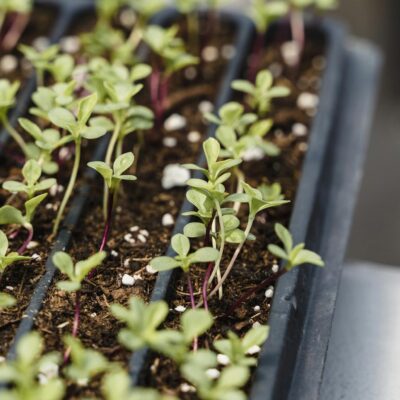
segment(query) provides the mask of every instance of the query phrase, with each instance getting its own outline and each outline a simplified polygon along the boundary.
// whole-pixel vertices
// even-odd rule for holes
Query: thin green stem
[[[234,172],[235,178],[236,176],[237,184],[236,193],[239,194],[243,193],[243,187],[241,183],[242,180],[244,180],[244,175],[242,171],[237,167],[235,167]],[[241,203],[239,202],[235,202],[233,208],[236,214],[240,211]]]
[[[249,219],[245,232],[245,237],[244,239],[239,245],[236,249],[234,254],[231,259],[226,270],[225,270],[224,274],[221,279],[216,286],[209,295],[209,299],[210,298],[216,294],[222,286],[228,277],[241,251],[249,235],[254,222],[254,217],[249,217]]]
[[[223,255],[225,246],[225,231],[223,221],[223,217],[221,207],[218,201],[216,199],[214,202],[216,207],[220,228],[220,238],[221,242],[219,252],[219,256],[215,264],[213,271],[209,280],[209,284],[212,282],[219,270]]]
[[[121,125],[120,119],[116,117],[116,120],[114,130],[108,146],[105,159],[105,163],[109,166],[111,166],[112,161],[112,157],[118,140],[120,135]],[[107,183],[104,183],[103,206],[103,213],[105,221],[107,219],[109,190],[106,184]]]
[[[28,148],[26,143],[22,137],[18,132],[10,123],[6,115],[1,120],[2,123],[6,130],[19,146],[27,158],[29,157],[29,153]]]
[[[73,192],[77,178],[79,170],[81,155],[81,139],[79,138],[75,140],[75,157],[73,169],[70,178],[69,183],[66,190],[55,221],[53,229],[53,236],[57,233],[66,207],[71,196]]]
[[[137,24],[132,30],[128,40],[131,44],[132,46],[132,50],[135,51],[141,42],[143,37],[143,30],[141,24]]]
[[[40,87],[44,86],[44,70],[40,68],[37,68],[37,86]]]

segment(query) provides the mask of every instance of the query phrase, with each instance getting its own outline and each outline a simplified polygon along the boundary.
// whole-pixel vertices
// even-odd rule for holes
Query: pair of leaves
[[[101,117],[91,119],[88,126],[88,122],[97,103],[98,98],[96,93],[88,96],[79,101],[78,106],[77,117],[70,111],[64,108],[55,108],[49,112],[49,118],[53,124],[68,131],[73,136],[74,140],[80,140],[82,137],[88,139],[96,139],[104,135],[108,129],[108,119]]]
[[[249,357],[248,352],[255,346],[262,346],[268,337],[269,330],[268,326],[259,326],[251,328],[241,340],[235,333],[231,332],[228,333],[228,338],[216,341],[214,344],[215,349],[220,353],[226,355],[229,359],[230,365],[249,366],[255,366],[257,362],[256,358],[252,357]]]
[[[168,76],[179,70],[198,63],[200,59],[186,52],[184,43],[182,39],[177,37],[178,31],[179,30],[178,26],[174,25],[168,28],[163,28],[156,25],[151,25],[146,28],[143,35],[143,39],[146,43],[165,63],[165,74]]]
[[[245,80],[237,80],[232,83],[232,88],[236,90],[247,94],[250,107],[257,113],[262,116],[270,111],[271,103],[272,100],[278,98],[286,97],[290,94],[290,90],[284,86],[273,86],[273,74],[267,69],[258,72],[256,79],[255,84]]]
[[[17,262],[30,260],[30,257],[26,257],[22,256],[15,252],[8,253],[9,244],[8,239],[4,232],[0,230],[0,273],[4,272],[7,267]],[[3,293],[3,300],[6,304],[8,298]]]
[[[0,79],[0,120],[6,118],[8,113],[9,109],[15,105],[16,95],[20,87],[20,83],[16,82],[10,83],[10,81],[5,79]]]
[[[47,400],[61,400],[65,392],[65,386],[62,380],[55,376],[51,375],[46,377],[46,380],[40,383],[37,378],[39,374],[50,369],[57,370],[61,362],[60,356],[55,353],[42,354],[44,347],[43,340],[37,332],[32,332],[22,337],[17,346],[16,356],[16,360],[12,361],[8,361],[0,364],[0,383],[12,385],[9,389],[1,389],[5,399],[26,399],[26,393],[29,393],[29,399],[36,400],[46,399]]]
[[[106,256],[106,252],[98,252],[87,259],[76,263],[75,265],[70,255],[60,251],[53,256],[53,263],[62,273],[68,276],[69,280],[65,281],[61,281],[57,283],[58,288],[64,291],[73,292],[80,290],[83,281],[92,270],[100,265],[104,260]]]
[[[277,223],[275,226],[275,232],[276,234],[283,244],[283,248],[273,244],[268,245],[268,249],[272,254],[286,262],[285,267],[289,271],[297,266],[304,264],[310,264],[322,267],[324,266],[324,263],[320,256],[314,252],[305,249],[305,244],[301,243],[295,246],[294,247],[292,235],[283,225]]]
[[[107,165],[106,163],[98,161],[88,163],[89,167],[97,171],[103,178],[108,188],[111,190],[115,189],[118,185],[120,181],[135,181],[137,178],[133,175],[124,174],[133,164],[134,160],[134,156],[132,152],[129,152],[117,157],[113,164],[112,168]]]
[[[202,263],[215,262],[219,256],[219,252],[215,249],[211,247],[205,247],[190,253],[190,241],[184,234],[175,234],[170,242],[173,249],[177,254],[174,258],[166,256],[158,257],[154,258],[149,264],[156,270],[160,272],[170,270],[177,268],[181,268],[184,272],[188,272],[191,265],[198,263]]]
[[[7,181],[3,183],[3,189],[8,191],[14,193],[22,192],[27,194],[29,199],[33,198],[37,192],[47,191],[51,187],[57,183],[56,179],[50,178],[39,181],[42,174],[42,169],[38,162],[34,160],[28,160],[22,169],[22,174],[26,183],[15,181]]]
[[[267,2],[263,0],[253,0],[250,10],[249,15],[252,19],[257,29],[260,34],[265,34],[270,24],[275,20],[287,14],[289,10],[289,7],[287,1],[275,0],[269,1]]]
[[[45,193],[34,197],[25,202],[24,206],[25,210],[25,215],[23,215],[21,211],[14,207],[9,205],[6,205],[0,208],[0,225],[7,225],[14,224],[26,227],[27,229],[31,229],[31,223],[38,206],[42,203],[47,196],[47,193]]]
[[[229,366],[224,368],[217,380],[209,376],[208,371],[217,367],[217,356],[211,351],[203,349],[188,355],[185,362],[181,367],[181,372],[185,379],[192,383],[196,388],[197,393],[200,399],[205,400],[246,400],[247,397],[241,389],[247,382],[250,377],[250,373],[248,368],[243,366]]]

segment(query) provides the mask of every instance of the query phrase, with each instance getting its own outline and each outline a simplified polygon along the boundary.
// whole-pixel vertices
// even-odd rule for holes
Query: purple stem
[[[28,23],[29,19],[29,15],[23,14],[17,14],[14,18],[8,30],[3,37],[1,41],[1,46],[4,51],[10,51],[15,47],[23,33]]]
[[[161,88],[160,90],[161,80],[161,74],[157,67],[154,67],[152,74],[150,76],[150,88],[151,100],[155,113],[157,125],[160,126],[162,121],[162,116],[163,112],[160,98],[161,92],[160,94]]]
[[[247,78],[250,82],[254,82],[261,63],[262,54],[262,50],[264,45],[264,37],[265,33],[263,32],[258,32],[256,39],[254,43],[252,54],[250,58],[250,64],[248,74],[248,78]]]
[[[29,228],[28,231],[28,235],[26,239],[22,245],[17,252],[18,252],[19,255],[23,255],[27,249],[27,248],[33,237],[34,232],[33,228]]]
[[[299,52],[298,63],[300,63],[305,44],[305,32],[304,19],[302,11],[294,9],[290,14],[290,23],[291,27],[292,39],[297,43]]]

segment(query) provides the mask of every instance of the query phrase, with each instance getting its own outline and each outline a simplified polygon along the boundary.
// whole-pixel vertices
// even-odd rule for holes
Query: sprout
[[[305,250],[305,244],[301,243],[295,246],[293,244],[293,238],[289,231],[278,222],[275,226],[275,233],[282,242],[284,246],[283,248],[273,244],[268,246],[268,250],[277,257],[285,261],[284,270],[289,271],[298,266],[304,264],[311,264],[322,267],[324,266],[324,262],[319,255],[309,250]]]
[[[72,332],[72,336],[76,337],[78,333],[80,322],[80,313],[81,309],[80,298],[80,291],[82,283],[87,276],[97,267],[103,262],[106,256],[106,252],[98,252],[85,260],[74,263],[70,255],[64,252],[59,251],[54,254],[52,261],[57,269],[68,277],[68,280],[58,282],[57,286],[60,290],[68,292],[75,292],[75,305],[74,318]],[[69,346],[64,355],[64,361],[68,361],[71,350]]]
[[[0,230],[0,275],[4,272],[7,267],[17,262],[30,260],[30,257],[24,257],[19,255],[19,253],[13,252],[9,252],[9,243],[7,237],[4,232]],[[0,292],[0,310],[13,306],[16,302],[13,296],[9,295],[10,294]]]
[[[265,116],[266,114],[270,112],[271,104],[272,99],[286,97],[290,95],[290,90],[284,86],[273,86],[273,77],[271,72],[267,69],[259,72],[256,78],[255,84],[245,80],[237,80],[232,83],[232,88],[243,93],[247,94],[247,101],[251,109],[261,117]]]
[[[11,84],[8,80],[0,79],[0,121],[10,135],[18,145],[23,152],[25,156],[29,158],[30,153],[27,145],[21,135],[15,129],[11,124],[9,119],[8,114],[11,108],[15,106],[16,100],[16,95],[20,87],[20,82],[15,82]]]
[[[18,251],[20,255],[24,254],[28,246],[34,235],[34,228],[32,224],[33,219],[38,206],[42,203],[47,196],[47,193],[45,193],[34,197],[26,201],[24,205],[25,211],[25,215],[18,209],[10,205],[6,205],[0,208],[0,225],[17,225],[22,227],[28,231],[28,235],[26,239]]]
[[[150,84],[151,96],[153,107],[155,111],[158,122],[161,121],[164,111],[164,102],[168,95],[168,89],[170,77],[176,72],[188,66],[196,64],[199,62],[198,58],[186,52],[183,40],[177,37],[179,28],[175,25],[165,29],[159,26],[151,25],[145,30],[143,39],[146,43],[161,60],[165,71],[160,72],[160,66],[153,67],[153,71]]]
[[[72,336],[67,336],[63,338],[65,345],[70,349],[71,359],[71,363],[65,369],[65,375],[74,382],[80,385],[85,385],[96,376],[105,372],[110,368],[110,365],[105,357],[100,353],[91,349],[85,349],[81,342],[76,338]]]
[[[114,161],[113,168],[109,167],[106,163],[97,161],[88,163],[89,167],[97,171],[103,178],[108,190],[108,206],[107,215],[100,251],[104,250],[107,243],[111,227],[113,207],[115,200],[121,181],[134,181],[137,179],[135,175],[124,174],[131,167],[134,162],[134,157],[133,153],[125,153],[120,156]]]
[[[13,193],[17,193],[21,192],[27,194],[28,199],[32,199],[35,195],[37,193],[49,190],[51,187],[57,183],[56,179],[52,178],[45,179],[40,181],[42,170],[40,165],[37,161],[33,160],[27,161],[22,169],[22,174],[24,178],[25,183],[16,181],[8,181],[4,182],[2,187],[6,190]]]
[[[23,53],[27,60],[31,62],[34,67],[36,71],[37,77],[37,82],[38,86],[44,86],[44,77],[46,70],[51,70],[53,67],[53,63],[56,59],[59,52],[59,45],[53,45],[42,51],[38,51],[32,47],[23,44],[19,46],[19,50]]]
[[[9,388],[3,389],[1,393],[5,395],[4,399],[57,400],[62,400],[65,392],[65,386],[62,380],[58,376],[58,369],[61,360],[57,353],[50,353],[42,355],[44,345],[43,340],[37,332],[31,332],[22,337],[17,346],[16,356],[16,360],[12,361],[8,361],[0,364],[0,384],[13,385]],[[41,372],[50,369],[56,370],[56,374],[45,374]],[[38,376],[42,378],[39,383]]]
[[[75,156],[74,163],[69,182],[57,214],[53,229],[53,236],[57,233],[66,207],[74,189],[80,166],[81,152],[81,144],[83,138],[91,140],[102,137],[107,131],[105,124],[104,118],[90,118],[97,102],[97,94],[93,94],[80,100],[78,106],[77,117],[70,111],[64,108],[56,108],[49,112],[49,118],[53,124],[60,128],[64,129],[70,134],[70,138],[74,141],[75,147]]]

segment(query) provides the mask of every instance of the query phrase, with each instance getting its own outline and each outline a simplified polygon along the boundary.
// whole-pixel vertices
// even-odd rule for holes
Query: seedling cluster
[[[29,333],[18,342],[16,360],[0,363],[0,383],[7,384],[0,397],[25,400],[64,399],[69,385],[84,386],[100,378],[102,396],[108,400],[126,399],[175,400],[152,389],[131,387],[129,376],[122,365],[110,362],[98,351],[85,347],[79,338],[82,307],[81,292],[86,281],[91,281],[106,258],[115,214],[124,184],[134,191],[140,162],[152,162],[139,158],[148,132],[159,133],[167,113],[172,81],[189,67],[202,68],[201,50],[209,39],[201,40],[199,8],[204,2],[199,0],[177,1],[177,7],[185,19],[187,37],[182,36],[182,26],[175,25],[165,28],[148,23],[153,15],[165,6],[164,0],[97,0],[97,24],[92,32],[81,35],[79,57],[64,53],[56,43],[42,51],[26,45],[19,46],[19,50],[35,71],[37,86],[32,96],[29,112],[15,127],[9,116],[17,102],[20,83],[0,79],[0,123],[9,133],[21,161],[21,173],[4,181],[2,187],[9,195],[0,211],[0,277],[12,263],[30,269],[28,249],[37,232],[35,218],[40,209],[45,212],[49,194],[62,184],[48,241],[55,244],[59,232],[70,228],[63,223],[72,199],[85,178],[82,173],[84,161],[102,178],[103,216],[98,216],[103,233],[94,253],[78,259],[64,249],[53,254],[51,262],[63,277],[56,283],[57,289],[73,299],[74,311],[71,334],[64,337],[64,357],[57,353],[44,354],[44,341],[37,332]],[[187,181],[186,198],[193,210],[184,213],[188,220],[181,232],[170,238],[174,256],[150,256],[148,268],[161,273],[174,270],[185,277],[190,306],[181,316],[179,329],[168,328],[169,305],[162,301],[147,303],[138,297],[131,297],[128,306],[112,304],[109,311],[123,326],[118,337],[120,344],[132,352],[148,348],[173,362],[184,381],[191,385],[201,400],[246,400],[245,387],[257,362],[256,355],[268,337],[269,327],[264,325],[255,326],[242,335],[231,331],[214,339],[213,327],[216,317],[211,314],[215,305],[224,302],[224,293],[234,270],[240,267],[239,259],[247,245],[258,240],[254,227],[257,219],[269,220],[269,210],[287,205],[285,191],[278,182],[254,186],[244,172],[249,154],[256,149],[270,160],[281,155],[281,148],[269,138],[275,126],[273,111],[276,99],[285,99],[292,95],[288,85],[276,83],[272,72],[260,67],[266,32],[274,20],[290,15],[293,40],[298,44],[300,62],[305,40],[303,13],[309,7],[327,9],[335,6],[335,2],[328,0],[304,0],[272,1],[254,0],[250,12],[258,32],[247,78],[234,81],[231,86],[241,100],[225,104],[215,112],[204,112],[203,121],[216,126],[215,137],[206,139],[202,144],[206,165],[182,164],[184,169],[198,174]],[[251,298],[275,283],[279,277],[302,265],[324,266],[323,260],[302,243],[294,243],[290,231],[277,222],[274,227],[278,244],[272,243],[263,250],[281,266],[256,286],[238,295],[237,303],[228,305],[232,313]],[[0,47],[9,48],[21,35],[20,17],[26,18],[32,8],[29,0],[7,1],[0,3]],[[129,26],[116,28],[116,16],[122,12],[132,12],[135,18]],[[17,300],[7,293],[0,293],[0,311],[14,306]],[[217,21],[217,9],[223,1],[209,0],[210,21]],[[103,159],[93,160],[93,148],[104,141],[106,150]],[[138,50],[145,45],[150,52],[147,64],[140,61]],[[17,251],[10,251],[21,231],[27,233]],[[193,271],[201,269],[201,282],[193,280]],[[209,26],[208,35],[213,34],[213,28]]]

